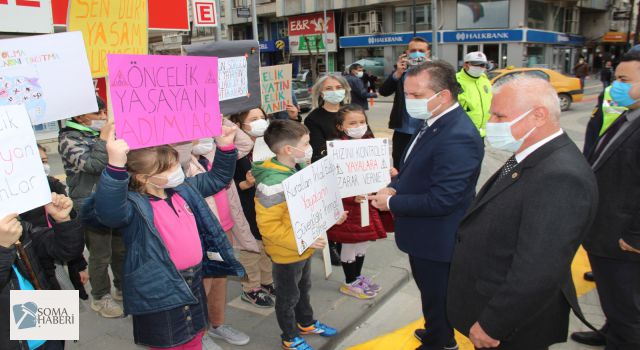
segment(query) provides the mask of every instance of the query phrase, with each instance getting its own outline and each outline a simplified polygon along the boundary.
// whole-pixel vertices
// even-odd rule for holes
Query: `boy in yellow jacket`
[[[299,255],[283,189],[282,182],[303,168],[311,159],[312,149],[309,143],[309,131],[303,124],[289,120],[278,120],[271,122],[264,135],[265,142],[276,156],[263,162],[255,162],[251,170],[257,184],[255,203],[257,224],[262,235],[265,250],[272,260],[276,299],[275,308],[277,320],[282,332],[282,348],[286,350],[313,350],[300,335],[309,334],[317,334],[328,337],[337,334],[337,330],[319,322],[313,318],[313,311],[310,303],[311,273],[311,257],[315,249],[322,249],[326,243],[322,237],[315,241],[303,254]]]

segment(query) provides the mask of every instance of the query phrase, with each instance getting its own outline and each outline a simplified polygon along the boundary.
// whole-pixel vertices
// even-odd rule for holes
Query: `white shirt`
[[[564,133],[562,129],[549,136],[528,147],[519,153],[515,154],[515,158],[518,163],[520,163],[528,156],[541,147]]]
[[[457,101],[455,104],[445,110],[441,113],[434,117],[429,118],[426,122],[427,122],[428,127],[430,127],[439,119],[456,108],[459,107],[459,103]],[[409,148],[405,157],[405,162],[412,150],[419,138],[417,136],[413,141]],[[392,196],[387,197],[387,208],[391,209],[390,208],[390,200]]]

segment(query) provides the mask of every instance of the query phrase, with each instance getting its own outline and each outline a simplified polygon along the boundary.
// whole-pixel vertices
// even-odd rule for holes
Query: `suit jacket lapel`
[[[624,142],[629,137],[640,127],[640,117],[634,120],[618,137],[614,139],[610,145],[606,150],[601,156],[599,160],[598,159],[594,160],[596,162],[593,170],[597,171],[606,161]]]
[[[405,153],[406,161],[403,163],[406,165],[418,154],[420,149],[426,144],[433,139],[434,136],[438,133],[440,129],[435,125],[438,123],[434,123],[433,125],[426,130],[422,136],[416,143],[411,151],[407,157]],[[409,146],[406,151],[408,152]],[[416,135],[416,136],[420,133],[417,133]]]

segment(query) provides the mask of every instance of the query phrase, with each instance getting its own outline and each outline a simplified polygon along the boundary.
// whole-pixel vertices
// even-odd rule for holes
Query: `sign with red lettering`
[[[156,30],[181,31],[187,31],[190,29],[188,7],[188,0],[148,0],[149,30]],[[52,0],[53,22],[55,26],[67,26],[67,16],[69,0]]]
[[[324,13],[317,13],[308,15],[296,16],[289,18],[288,23],[290,51],[293,54],[308,54],[310,50],[313,53],[319,52],[324,52],[325,48],[330,52],[337,52],[337,41],[335,29],[335,17],[333,12],[327,12],[326,21],[327,33],[325,41],[324,34]]]
[[[53,25],[51,13],[51,2],[42,0],[0,0],[0,32],[37,33],[53,33]]]
[[[216,0],[193,0],[193,11],[194,25],[200,27],[217,27],[216,10]]]
[[[288,19],[289,27],[288,33],[290,36],[307,35],[323,34],[324,30],[324,13],[320,12],[320,13],[298,16],[293,16]],[[335,18],[333,12],[327,12],[327,33],[335,33]]]

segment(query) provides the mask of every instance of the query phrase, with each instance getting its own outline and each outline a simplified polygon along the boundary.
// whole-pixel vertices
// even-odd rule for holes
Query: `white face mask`
[[[251,129],[246,132],[250,135],[254,137],[259,137],[263,136],[265,132],[269,125],[268,121],[264,119],[260,119],[253,121],[250,123],[246,123],[244,124],[249,125]]]
[[[43,164],[44,170],[44,171],[47,176],[51,174],[50,173],[51,169],[49,164]]]
[[[359,78],[362,78],[364,74],[364,72],[360,71],[362,72],[357,72],[355,76]]]
[[[174,188],[178,186],[184,182],[185,176],[183,171],[181,167],[179,165],[173,172],[168,175],[167,179],[167,183],[163,185],[157,185],[151,182],[148,182],[157,188],[161,188],[165,189],[170,188]],[[154,177],[156,176],[151,176]]]
[[[296,164],[305,163],[310,163],[313,154],[313,150],[312,146],[308,146],[308,148],[304,151],[292,146],[294,149],[299,151],[304,152],[304,156],[302,158],[296,157],[294,154],[294,161]]]
[[[340,104],[344,99],[346,94],[346,90],[342,89],[338,90],[330,91],[324,91],[322,92],[324,100],[332,104]]]
[[[426,99],[409,99],[405,97],[405,101],[407,113],[413,118],[417,119],[426,120],[430,119],[433,115],[433,111],[429,110],[428,103],[433,99],[441,93],[439,92],[430,97]],[[439,109],[440,105],[433,110]]]
[[[90,125],[88,127],[93,130],[95,131],[99,131],[105,126],[107,121],[105,120],[92,120]]]
[[[469,66],[467,73],[471,76],[477,78],[481,76],[486,70],[485,68],[481,67],[473,66]]]
[[[192,152],[194,155],[198,155],[198,156],[207,154],[211,152],[215,147],[214,146],[214,142],[213,138],[204,138],[198,140],[198,144],[193,146]]]
[[[345,131],[346,135],[352,138],[359,139],[363,137],[367,131],[368,130],[368,126],[366,124],[358,127],[350,128],[345,129]]]
[[[534,109],[530,109],[519,116],[510,122],[497,123],[489,122],[486,125],[486,137],[491,147],[509,152],[514,153],[521,147],[527,137],[536,129],[535,127],[519,140],[516,140],[513,135],[510,127],[524,118]]]

